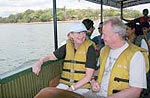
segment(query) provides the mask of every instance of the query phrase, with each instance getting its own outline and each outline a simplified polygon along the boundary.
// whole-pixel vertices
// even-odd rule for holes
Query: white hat
[[[71,24],[70,27],[70,32],[76,32],[87,31],[87,30],[83,23],[81,22],[75,22]]]

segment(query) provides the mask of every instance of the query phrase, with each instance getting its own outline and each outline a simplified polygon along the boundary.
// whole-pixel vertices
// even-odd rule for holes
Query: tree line
[[[26,11],[22,13],[12,14],[7,17],[0,17],[0,23],[23,23],[40,22],[49,22],[53,20],[53,11],[52,9],[38,10],[31,10],[30,9],[26,10]],[[78,20],[83,20],[81,19],[88,18],[94,20],[99,19],[100,17],[100,10],[96,9],[70,9],[62,8],[58,8],[57,11],[57,20],[60,21]],[[124,10],[124,14],[123,12],[125,18],[136,18],[142,15],[139,11],[135,10]],[[104,9],[103,12],[103,16],[106,17],[116,16],[120,16],[120,10],[111,9],[111,8],[109,9]]]

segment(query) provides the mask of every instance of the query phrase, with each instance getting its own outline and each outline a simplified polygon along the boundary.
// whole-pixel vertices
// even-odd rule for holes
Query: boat
[[[20,67],[14,70],[4,73],[0,75],[0,98],[33,98],[41,89],[46,87],[51,86],[51,80],[60,75],[62,70],[63,60],[53,60],[55,61],[50,61],[46,62],[42,65],[42,69],[38,77],[37,76],[33,74],[31,66],[27,67],[26,66]],[[123,8],[125,8],[137,5],[150,3],[150,0],[85,0],[92,3],[96,3],[101,5],[101,10],[103,10],[103,5],[111,6],[116,8],[120,8],[121,13],[122,12],[121,17],[123,14]],[[56,6],[56,0],[53,0],[53,19],[54,27],[55,49],[59,48],[58,47],[57,36],[57,27]],[[101,15],[103,15],[102,13]],[[102,18],[101,19],[102,21]]]

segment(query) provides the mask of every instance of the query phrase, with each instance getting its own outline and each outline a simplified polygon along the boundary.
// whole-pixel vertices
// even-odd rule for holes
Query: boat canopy
[[[130,7],[143,4],[150,3],[150,0],[85,0],[87,1],[99,4],[101,4],[102,1],[103,5],[109,6],[117,8],[122,8],[120,7],[125,8]]]

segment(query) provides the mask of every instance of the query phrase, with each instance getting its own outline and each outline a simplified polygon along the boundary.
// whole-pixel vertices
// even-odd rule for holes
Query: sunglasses
[[[103,27],[98,27],[98,29],[101,29]]]
[[[141,28],[144,30],[149,29],[146,27]]]

